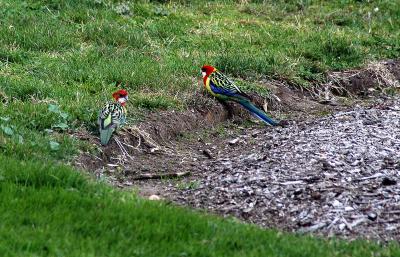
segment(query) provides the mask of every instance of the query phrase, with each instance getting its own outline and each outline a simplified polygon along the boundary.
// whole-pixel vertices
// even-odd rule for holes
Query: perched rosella
[[[251,101],[248,95],[241,90],[227,77],[222,73],[215,68],[208,65],[204,65],[201,69],[204,85],[206,89],[210,94],[223,101],[233,101],[238,103],[248,110],[251,114],[260,119],[267,124],[275,126],[279,124],[269,117],[267,115],[264,111],[256,107]]]
[[[124,124],[126,119],[126,110],[125,105],[128,98],[128,92],[122,89],[113,93],[112,95],[116,102],[110,102],[105,105],[100,111],[98,120],[100,133],[100,140],[102,145],[107,145],[113,133],[116,129]]]

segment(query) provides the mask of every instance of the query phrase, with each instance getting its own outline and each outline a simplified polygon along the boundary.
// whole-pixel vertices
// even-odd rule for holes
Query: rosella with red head
[[[110,102],[105,105],[100,111],[98,120],[100,133],[100,140],[102,145],[107,145],[114,131],[118,128],[124,125],[126,118],[126,110],[125,106],[128,99],[128,92],[124,88],[113,93],[112,96],[116,102]]]
[[[205,89],[212,95],[222,101],[233,101],[238,103],[250,112],[254,116],[258,118],[267,124],[275,126],[279,124],[272,119],[262,110],[256,107],[251,101],[248,95],[238,88],[235,83],[222,73],[212,66],[208,65],[204,65],[201,69]]]
[[[122,89],[120,90],[119,90],[113,93],[112,95],[115,100],[115,101],[119,102],[122,106],[125,106],[126,102],[128,99],[128,92],[126,90]]]

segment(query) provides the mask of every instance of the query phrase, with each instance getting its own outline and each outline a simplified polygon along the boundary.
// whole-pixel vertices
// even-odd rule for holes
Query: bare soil
[[[119,187],[136,189],[141,196],[146,197],[153,195],[180,205],[203,209],[219,214],[232,216],[264,227],[277,228],[287,231],[308,232],[324,235],[350,238],[365,237],[384,241],[400,239],[400,188],[400,100],[396,96],[388,97],[399,89],[400,60],[391,60],[370,65],[360,70],[328,73],[328,82],[317,89],[301,91],[281,81],[259,81],[273,92],[273,96],[266,101],[254,94],[254,101],[260,106],[265,106],[272,116],[287,121],[283,127],[267,127],[251,119],[247,113],[233,103],[229,105],[230,111],[213,99],[198,95],[186,112],[170,112],[152,113],[146,121],[134,126],[127,127],[118,132],[109,146],[100,148],[96,135],[86,133],[76,134],[79,138],[87,140],[99,146],[101,152],[98,156],[88,153],[81,154],[74,164]]]

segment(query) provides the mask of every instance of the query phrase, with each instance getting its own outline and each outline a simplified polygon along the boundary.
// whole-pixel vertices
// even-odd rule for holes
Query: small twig
[[[387,211],[381,213],[383,214],[400,214],[400,210],[395,210],[391,211]]]
[[[313,232],[322,228],[328,225],[327,224],[326,222],[322,222],[320,223],[319,223],[309,227],[299,229],[298,232],[303,233]]]
[[[131,145],[124,142],[121,142],[122,144],[128,147],[136,149],[135,148],[135,147]]]
[[[365,180],[378,178],[384,176],[385,176],[385,174],[379,173],[375,174],[374,175],[365,177],[359,178],[354,179],[354,181],[361,181]]]
[[[349,231],[352,231],[352,225],[348,223],[346,219],[343,217],[342,220],[345,225]]]
[[[281,185],[286,185],[284,186],[289,185],[304,184],[305,182],[301,180],[298,180],[296,181],[279,182],[273,182],[270,184]]]
[[[364,217],[359,219],[358,219],[354,221],[350,224],[351,228],[353,228],[360,224],[365,222],[369,220],[368,219]]]
[[[161,174],[141,174],[136,176],[131,179],[135,180],[139,180],[156,179],[162,179],[177,178],[186,176],[190,174],[189,170],[184,172],[167,173]]]
[[[91,154],[92,157],[98,160],[102,161],[104,160],[100,158],[93,154]]]
[[[377,221],[378,224],[383,224],[392,223],[396,223],[400,221],[400,219],[398,218],[393,218],[395,219],[381,220]]]
[[[131,127],[131,129],[137,134],[134,134],[128,130],[125,131],[132,136],[139,137],[139,139],[143,138],[145,143],[146,143],[153,149],[158,150],[162,148],[152,139],[151,139],[150,135],[145,132],[140,130],[140,129],[135,126]],[[139,147],[140,143],[140,140],[139,143],[137,147]]]
[[[141,144],[142,139],[141,138],[139,135],[138,139],[138,143],[136,147],[137,151],[138,150]]]
[[[327,228],[327,229],[331,229],[340,219],[339,217],[336,217],[330,224]]]

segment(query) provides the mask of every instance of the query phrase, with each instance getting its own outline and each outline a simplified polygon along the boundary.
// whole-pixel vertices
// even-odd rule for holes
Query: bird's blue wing
[[[216,94],[218,94],[228,96],[233,96],[237,95],[237,93],[231,90],[227,89],[217,86],[211,81],[210,82],[210,87],[212,91]]]

